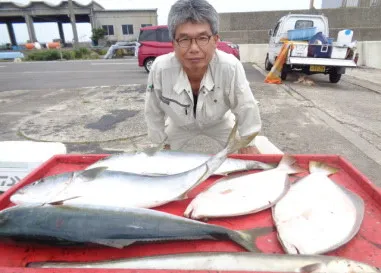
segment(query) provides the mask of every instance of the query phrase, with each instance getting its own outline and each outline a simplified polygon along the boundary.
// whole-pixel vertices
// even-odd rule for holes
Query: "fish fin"
[[[101,166],[99,167],[98,167],[82,171],[77,175],[77,177],[82,179],[84,182],[88,182],[93,180],[100,174],[107,169],[109,168],[105,166]]]
[[[187,206],[187,207],[184,212],[184,214],[183,212],[184,217],[191,218],[192,216],[193,210],[194,210],[192,202]]]
[[[174,200],[182,200],[189,199],[188,193],[190,192],[188,191],[182,194],[177,198]]]
[[[276,168],[278,170],[286,172],[287,174],[291,174],[305,172],[306,170],[300,167],[296,161],[295,157],[294,157],[290,155],[284,155]]]
[[[43,268],[46,263],[47,262],[30,262],[28,263],[27,263],[25,267],[36,268]]]
[[[234,232],[231,236],[232,240],[233,240],[238,244],[245,248],[247,250],[251,252],[260,252],[260,250],[256,247],[256,243],[255,242],[257,237],[264,235],[266,235],[274,231],[275,231],[275,227],[259,227],[261,228],[256,228],[247,230],[235,231]]]
[[[249,170],[254,170],[259,169],[266,170],[273,169],[277,167],[277,164],[269,164],[254,160],[245,160],[246,168],[244,169]]]
[[[59,206],[60,205],[64,205],[64,204],[66,201],[82,197],[80,196],[72,196],[74,197],[69,197],[56,200],[47,202],[42,205],[45,205],[46,204]]]
[[[311,161],[309,163],[309,169],[310,173],[320,173],[325,175],[328,176],[335,173],[340,169],[336,168],[335,168],[323,162]]]
[[[313,272],[320,273],[329,273],[325,270],[323,270],[324,268],[324,264],[320,263],[315,263],[301,267],[298,271],[298,272],[303,273],[315,273]]]
[[[90,242],[94,243],[111,247],[121,249],[126,246],[130,245],[136,242],[136,240],[124,239],[93,239],[95,240],[90,240]]]
[[[149,146],[145,147],[142,149],[138,149],[137,153],[143,153],[147,155],[152,156],[157,152],[163,149],[164,146],[167,140],[167,138],[165,138],[162,142],[157,145]]]

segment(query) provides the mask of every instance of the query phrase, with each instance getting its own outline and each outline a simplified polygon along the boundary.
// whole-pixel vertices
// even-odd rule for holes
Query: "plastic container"
[[[288,36],[288,40],[308,40],[316,34],[317,28],[316,27],[312,27],[310,28],[296,29],[292,30],[288,30],[287,34]]]
[[[35,48],[35,44],[33,43],[26,43],[25,46],[26,49],[30,50]]]
[[[320,32],[318,32],[309,40],[308,57],[321,58],[330,58],[331,56],[332,48],[331,43],[332,45],[332,39],[328,38]]]
[[[136,244],[120,249],[99,246],[83,247],[57,247],[46,245],[13,243],[0,241],[0,273],[7,273],[91,273],[115,273],[150,272],[143,270],[119,269],[58,269],[24,268],[28,262],[47,261],[95,261],[146,256],[162,254],[213,251],[225,251],[240,252],[244,251],[241,247],[230,241],[200,240],[191,240],[186,242],[182,241]],[[334,251],[329,252],[325,255],[337,256],[364,262],[381,268],[381,235],[379,228],[381,221],[381,191],[352,165],[341,156],[333,155],[305,155],[293,155],[302,168],[308,169],[309,161],[313,160],[327,163],[333,167],[340,168],[338,172],[329,177],[338,184],[359,195],[364,201],[366,212],[358,234],[346,244]],[[0,197],[0,210],[13,205],[8,199],[15,191],[23,186],[43,177],[69,171],[80,170],[108,155],[77,155],[69,154],[55,156],[47,161]],[[270,208],[261,212],[237,217],[227,217],[219,219],[211,219],[207,222],[237,230],[264,227],[274,227]],[[172,202],[154,209],[182,216],[185,209],[195,195],[216,181],[220,176],[212,176],[191,191],[189,199]],[[284,253],[277,239],[276,230],[265,233],[259,234],[255,242],[259,250],[264,253]],[[258,160],[265,163],[278,163],[283,155],[260,155],[230,155],[229,157],[251,160]],[[290,179],[294,181],[308,173],[302,173]],[[158,271],[152,270],[151,272],[170,273],[175,271]],[[207,271],[196,271],[199,273]]]
[[[348,45],[352,42],[353,32],[353,31],[349,29],[345,29],[345,30],[338,31],[337,42],[344,45]]]
[[[50,43],[46,43],[46,47],[49,49],[56,49],[61,48],[61,44],[58,42],[48,42]]]

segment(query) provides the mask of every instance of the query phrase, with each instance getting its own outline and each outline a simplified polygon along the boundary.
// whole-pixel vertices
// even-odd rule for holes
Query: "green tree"
[[[94,45],[96,46],[98,45],[98,41],[103,38],[104,38],[104,37],[106,33],[104,29],[102,28],[94,28],[92,29],[92,33],[91,40],[92,40]]]

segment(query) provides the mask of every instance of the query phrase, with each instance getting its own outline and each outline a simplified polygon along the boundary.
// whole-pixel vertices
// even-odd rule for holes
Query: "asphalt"
[[[55,70],[63,73],[54,72],[54,63],[47,64],[43,73],[30,73],[40,63],[29,63],[30,70],[25,70],[24,76],[32,75],[36,77],[17,79],[6,81],[19,86],[14,89],[10,86],[1,85],[0,100],[0,140],[25,140],[61,142],[67,146],[68,153],[91,154],[129,152],[143,149],[150,145],[147,135],[143,115],[146,73],[140,68],[134,67],[132,75],[122,69],[114,69],[123,65],[92,65],[93,72],[86,72],[81,63],[68,64],[67,71],[73,66],[75,80],[71,82],[65,69]],[[295,84],[292,79],[281,85],[270,85],[263,82],[265,72],[262,64],[244,64],[254,94],[260,103],[261,115],[264,129],[260,132],[285,153],[298,154],[335,154],[343,156],[371,180],[375,184],[381,186],[381,131],[380,108],[378,102],[381,98],[381,71],[376,69],[362,68],[348,70],[340,85],[327,84],[323,77],[315,77],[318,87]],[[222,149],[213,141],[205,137],[199,137],[187,144],[183,150],[210,153],[214,153]],[[98,80],[114,73],[118,74],[118,80],[109,85]],[[366,123],[366,132],[360,133],[354,124]],[[49,75],[64,77],[54,81],[49,85]],[[102,66],[108,73],[94,72],[99,70],[98,66]],[[26,81],[41,88],[29,88]],[[4,80],[11,74],[9,70],[9,75],[0,73]],[[347,112],[350,107],[354,115],[348,116]],[[342,112],[336,113],[339,104]],[[363,111],[365,117],[357,118]],[[348,97],[347,103],[341,98]],[[58,88],[59,82],[64,83]]]

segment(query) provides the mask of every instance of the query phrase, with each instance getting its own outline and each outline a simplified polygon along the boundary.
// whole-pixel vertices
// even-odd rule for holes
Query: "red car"
[[[160,26],[149,26],[140,28],[140,33],[138,41],[138,63],[140,67],[144,67],[148,73],[154,60],[158,56],[169,53],[173,51],[172,41],[170,39],[168,27],[165,24]],[[240,60],[239,46],[230,42],[224,41],[219,41],[217,47],[217,48],[225,52],[232,54]]]

